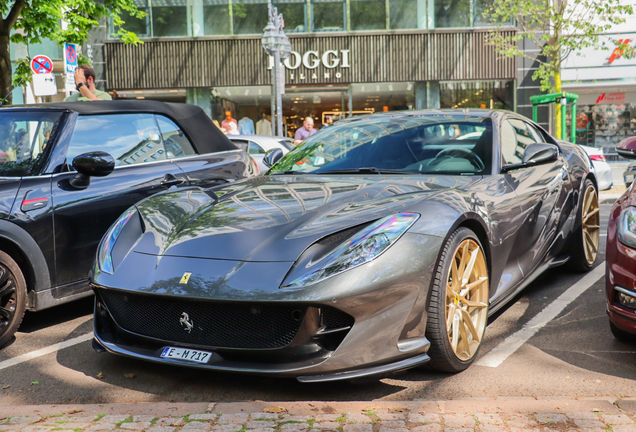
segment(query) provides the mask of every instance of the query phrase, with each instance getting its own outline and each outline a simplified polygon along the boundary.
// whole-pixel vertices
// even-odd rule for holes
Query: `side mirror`
[[[629,159],[636,159],[636,137],[630,137],[623,140],[617,145],[616,149],[618,154],[623,157]]]
[[[109,175],[115,169],[115,159],[108,153],[100,151],[95,151],[79,155],[74,158],[72,163],[74,168],[77,172],[76,176],[70,180],[70,185],[78,189],[86,189],[90,184],[90,176],[101,177]]]
[[[543,164],[558,159],[558,147],[552,144],[538,143],[534,143],[527,146],[524,152],[521,163],[516,164],[504,165],[502,168],[502,172],[512,171],[511,170],[533,166]]]
[[[281,149],[277,148],[267,151],[263,159],[263,163],[269,168],[270,168],[278,162],[283,156],[283,152]]]

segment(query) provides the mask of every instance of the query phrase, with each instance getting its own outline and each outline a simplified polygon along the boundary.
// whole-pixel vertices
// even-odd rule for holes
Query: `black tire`
[[[598,191],[592,181],[589,178],[585,180],[579,199],[579,203],[577,209],[576,224],[573,234],[572,232],[570,259],[568,262],[568,267],[577,272],[589,272],[594,266],[598,254],[594,255],[594,260],[590,262],[586,256],[585,247],[586,247],[584,238],[583,223],[584,201],[587,191],[592,187],[596,196],[596,204],[598,207]],[[598,247],[598,239],[597,241],[597,249]]]
[[[26,283],[23,275],[17,263],[7,254],[0,251],[0,348],[11,340],[19,327],[23,319],[26,307]]]
[[[431,359],[426,366],[437,371],[455,373],[463,371],[471,365],[477,356],[481,342],[470,358],[466,359],[459,358],[454,351],[450,341],[446,323],[446,289],[451,269],[451,264],[460,245],[466,240],[473,240],[482,251],[485,268],[488,268],[483,248],[478,238],[472,230],[461,226],[451,235],[444,245],[434,273],[434,277],[428,312],[428,318],[426,330],[426,336],[431,343],[428,353]],[[488,280],[486,285],[486,296],[483,326],[479,340],[483,340],[487,318],[488,306]]]
[[[636,334],[633,334],[620,329],[617,327],[611,322],[610,323],[610,329],[614,337],[619,340],[623,342],[630,343],[635,343],[636,341]]]

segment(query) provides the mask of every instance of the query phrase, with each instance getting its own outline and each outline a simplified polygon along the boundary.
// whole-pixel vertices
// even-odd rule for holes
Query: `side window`
[[[526,147],[530,144],[542,142],[537,133],[531,126],[524,122],[516,119],[509,119],[502,122],[502,153],[505,164],[514,164],[521,163]]]
[[[258,144],[252,141],[250,141],[249,144],[249,154],[253,154],[257,155],[260,154],[264,154],[266,153],[264,149]]]
[[[73,158],[80,154],[93,151],[105,151],[115,158],[116,166],[122,166],[167,159],[153,114],[115,114],[113,115],[88,115],[78,117],[72,139],[67,152],[67,162],[71,167]]]
[[[231,139],[232,142],[242,151],[248,152],[249,142],[250,141],[245,140],[235,139]]]
[[[157,122],[159,126],[163,140],[167,156],[170,159],[195,155],[196,153],[192,145],[181,129],[173,121],[166,117],[160,115],[156,115]]]

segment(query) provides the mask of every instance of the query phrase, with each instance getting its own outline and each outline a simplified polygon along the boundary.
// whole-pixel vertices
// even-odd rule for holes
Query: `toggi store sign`
[[[344,50],[327,50],[322,53],[316,50],[307,50],[302,54],[296,51],[292,51],[289,58],[282,62],[287,72],[287,80],[296,82],[301,81],[309,82],[313,80],[326,79],[342,79],[342,73],[341,68],[351,68],[350,57],[350,49]],[[269,61],[268,70],[271,70],[274,65],[274,60],[272,56],[269,56]]]

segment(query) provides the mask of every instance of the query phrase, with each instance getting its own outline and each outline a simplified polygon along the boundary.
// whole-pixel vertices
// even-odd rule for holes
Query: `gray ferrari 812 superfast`
[[[546,269],[564,264],[583,272],[593,268],[599,242],[599,210],[596,177],[589,157],[578,146],[555,140],[537,124],[511,112],[481,110],[434,110],[374,114],[340,121],[312,136],[284,157],[275,149],[264,158],[272,168],[266,175],[208,188],[180,185],[141,201],[124,213],[103,238],[90,279],[96,295],[94,349],[167,364],[223,371],[289,377],[308,382],[383,376],[427,363],[439,371],[456,372],[467,368],[477,357],[489,317]]]

